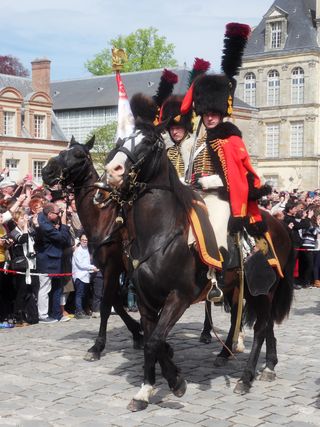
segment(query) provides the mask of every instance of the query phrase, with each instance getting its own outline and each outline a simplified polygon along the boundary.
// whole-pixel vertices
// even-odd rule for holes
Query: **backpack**
[[[37,301],[35,296],[33,292],[28,292],[25,297],[25,303],[23,313],[24,322],[25,321],[30,324],[35,324],[39,322],[38,312]]]

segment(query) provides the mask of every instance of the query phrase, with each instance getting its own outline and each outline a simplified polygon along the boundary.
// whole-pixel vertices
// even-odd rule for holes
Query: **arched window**
[[[244,80],[244,101],[250,105],[252,106],[256,106],[256,78],[254,73],[250,72],[245,75]]]
[[[292,70],[291,77],[291,100],[292,104],[302,104],[304,101],[304,71],[301,67],[297,67]]]
[[[279,105],[280,99],[280,78],[279,74],[277,70],[272,70],[268,72],[267,81],[267,105],[270,106],[274,106]]]

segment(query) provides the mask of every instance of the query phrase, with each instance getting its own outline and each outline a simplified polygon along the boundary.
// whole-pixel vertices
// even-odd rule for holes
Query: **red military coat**
[[[258,176],[251,165],[250,158],[244,143],[240,136],[232,135],[222,139],[216,139],[209,142],[210,147],[215,151],[219,158],[223,171],[225,179],[230,196],[230,202],[232,214],[235,217],[242,217],[249,216],[251,222],[262,221],[258,206],[256,201],[248,201],[249,187],[247,175],[250,171],[254,177],[254,187],[260,188],[261,184]]]

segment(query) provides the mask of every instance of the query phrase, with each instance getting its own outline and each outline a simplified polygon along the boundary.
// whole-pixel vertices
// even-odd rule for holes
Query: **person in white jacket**
[[[82,319],[88,318],[91,316],[86,315],[83,305],[85,297],[90,281],[90,273],[99,271],[95,266],[91,264],[90,260],[90,256],[88,248],[88,240],[85,234],[81,234],[80,238],[80,242],[79,246],[75,249],[72,260],[72,268],[73,278],[75,290],[75,305],[76,307],[75,318]]]

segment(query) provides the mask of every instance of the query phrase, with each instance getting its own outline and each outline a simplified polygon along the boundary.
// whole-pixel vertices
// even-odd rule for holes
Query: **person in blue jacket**
[[[44,274],[39,277],[40,286],[38,297],[38,301],[39,323],[53,323],[59,321],[66,321],[71,319],[68,317],[64,317],[61,312],[60,301],[62,290],[62,284],[60,276],[54,277],[49,276],[46,274],[60,274],[62,271],[62,261],[63,249],[71,245],[71,237],[69,229],[66,223],[66,212],[62,210],[56,203],[49,203],[43,208],[43,212],[38,215],[38,226],[36,229],[36,254],[37,268],[38,272]],[[49,294],[52,288],[52,316],[50,317],[48,313],[49,309]]]

